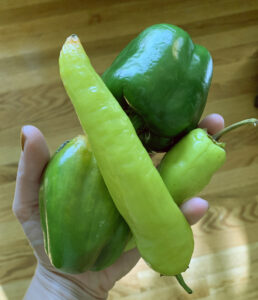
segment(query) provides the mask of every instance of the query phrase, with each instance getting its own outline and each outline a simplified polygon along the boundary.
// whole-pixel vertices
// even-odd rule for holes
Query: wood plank
[[[0,299],[17,300],[22,298],[29,284],[36,265],[36,259],[20,225],[11,211],[14,193],[17,167],[20,155],[20,130],[23,125],[32,124],[40,128],[47,140],[51,153],[66,140],[82,133],[77,117],[61,83],[58,67],[58,55],[65,38],[72,33],[78,33],[98,73],[101,75],[127,43],[146,27],[158,23],[172,23],[181,27],[189,32],[195,42],[208,48],[213,58],[214,66],[214,74],[207,104],[203,116],[215,112],[222,114],[227,125],[245,118],[258,117],[258,112],[254,105],[254,99],[257,93],[258,71],[257,51],[258,41],[258,0],[221,0],[213,1],[171,0],[100,1],[66,0],[2,0],[0,6],[0,171]],[[254,300],[258,299],[258,176],[258,131],[250,125],[232,132],[221,139],[226,142],[227,160],[223,167],[214,175],[210,183],[199,195],[209,201],[210,207],[207,213],[199,223],[193,226],[195,245],[194,255],[189,268],[184,275],[187,282],[194,290],[194,295],[187,295],[172,277],[161,277],[153,271],[141,260],[127,275],[117,282],[109,294],[109,300],[119,299],[126,300],[168,300],[172,299],[217,300]]]
[[[225,28],[224,22],[226,18],[231,28],[225,27],[228,31],[235,30],[237,26],[246,29],[243,20],[250,20],[249,28],[252,24],[257,25],[257,20],[253,11],[258,8],[257,1],[252,0],[244,1],[238,0],[236,1],[232,0],[228,2],[216,1],[213,5],[213,11],[210,10],[210,4],[203,5],[203,1],[198,2],[194,1],[187,1],[188,5],[179,1],[174,2],[166,1],[162,7],[160,3],[154,1],[132,2],[130,9],[127,5],[121,5],[113,9],[109,2],[110,9],[104,10],[97,6],[97,12],[88,9],[88,4],[79,11],[69,11],[69,6],[67,7],[66,14],[61,14],[56,17],[57,12],[46,17],[40,18],[30,18],[34,11],[28,13],[28,20],[24,20],[19,23],[10,22],[7,26],[0,26],[0,49],[1,57],[6,57],[13,56],[13,52],[16,48],[23,54],[41,49],[48,49],[54,45],[59,49],[65,38],[72,33],[76,33],[80,36],[82,41],[87,41],[87,44],[93,41],[104,40],[104,41],[115,37],[120,38],[125,35],[129,35],[128,39],[122,47],[126,45],[130,39],[146,27],[152,25],[155,18],[156,22],[166,22],[175,24],[191,31],[192,36],[200,27],[203,32],[196,35],[218,34],[218,32],[209,32],[208,24],[199,25],[200,19],[200,14],[205,15],[205,20],[210,20],[210,24],[217,24],[218,20],[220,27]],[[28,34],[30,43],[29,47],[26,46]],[[8,31],[8,40],[2,41]],[[144,18],[149,7],[152,7],[145,19]],[[197,26],[196,30],[193,27],[193,21]],[[240,14],[242,15],[234,18],[234,14]],[[38,11],[35,9],[34,14],[38,16]],[[122,32],[120,28],[126,28]],[[62,5],[62,10],[66,7]],[[72,17],[73,22],[69,22]],[[221,8],[223,2],[223,10]],[[15,38],[19,35],[19,39]]]

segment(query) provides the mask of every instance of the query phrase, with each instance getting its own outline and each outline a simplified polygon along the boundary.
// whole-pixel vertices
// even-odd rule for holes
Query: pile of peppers
[[[235,124],[213,136],[209,136],[205,130],[196,128],[205,106],[212,75],[212,60],[208,51],[203,47],[194,44],[188,34],[178,27],[167,24],[159,24],[147,28],[124,49],[101,77],[95,71],[77,36],[73,35],[67,39],[61,51],[59,61],[61,79],[74,107],[85,134],[77,137],[63,144],[52,157],[43,175],[39,196],[41,221],[44,238],[45,249],[53,265],[65,272],[80,273],[89,270],[96,271],[104,269],[116,261],[124,251],[136,246],[144,259],[152,269],[163,275],[174,275],[187,292],[191,293],[191,289],[185,284],[181,274],[188,268],[194,248],[193,232],[179,208],[181,203],[201,191],[208,183],[213,175],[223,164],[226,156],[225,145],[217,140],[227,131],[247,123],[257,123],[257,119],[250,119]],[[154,151],[166,153],[158,168],[154,167],[149,154]],[[79,220],[74,228],[74,219]]]

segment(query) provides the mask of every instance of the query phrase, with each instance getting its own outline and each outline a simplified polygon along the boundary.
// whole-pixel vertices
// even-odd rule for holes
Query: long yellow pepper
[[[100,170],[113,200],[119,211],[126,221],[134,235],[137,247],[145,261],[155,270],[165,275],[176,275],[186,270],[191,258],[194,244],[192,230],[178,207],[173,200],[157,170],[154,166],[147,152],[141,143],[128,117],[93,68],[77,36],[73,35],[66,40],[61,52],[59,61],[61,78],[68,94],[73,104],[83,129],[87,133]]]

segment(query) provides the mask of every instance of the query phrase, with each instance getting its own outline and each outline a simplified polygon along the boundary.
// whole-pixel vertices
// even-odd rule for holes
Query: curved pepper
[[[184,137],[165,154],[158,168],[160,174],[168,189],[175,199],[177,199],[177,204],[180,205],[186,200],[198,194],[209,183],[211,178],[214,174],[223,164],[226,158],[226,153],[222,143],[218,143],[209,136],[205,130],[199,128],[193,130]],[[182,180],[184,183],[184,189],[182,189]]]
[[[61,51],[59,61],[61,77],[67,92],[74,106],[83,129],[87,133],[95,156],[102,175],[113,200],[117,208],[128,224],[135,238],[138,250],[147,263],[156,271],[166,275],[177,275],[187,269],[193,252],[193,234],[190,226],[169,193],[163,181],[138,137],[130,120],[91,65],[89,59],[83,49],[77,36],[73,35],[67,39]]]
[[[182,139],[169,151],[164,156],[158,168],[161,175],[168,189],[176,200],[179,205],[184,201],[202,191],[202,190],[209,182],[212,176],[223,164],[226,158],[225,143],[219,142],[219,140],[224,134],[229,132],[234,129],[247,124],[258,125],[258,119],[252,118],[237,122],[223,129],[214,135],[210,135],[204,130],[199,128],[192,131]],[[179,181],[184,181],[184,189],[182,189],[182,183]]]
[[[74,273],[79,273],[89,270],[100,270],[109,266],[121,255],[128,240],[132,236],[128,226],[117,210],[107,189],[86,136],[79,136],[66,143],[55,153],[44,172],[41,184],[39,196],[40,212],[45,248],[51,262],[55,267],[65,272]]]
[[[197,126],[205,106],[212,75],[212,59],[206,48],[193,43],[189,35],[183,29],[167,24],[157,24],[146,29],[128,44],[104,73],[102,79],[129,116],[142,142],[148,151],[167,151],[175,141]]]

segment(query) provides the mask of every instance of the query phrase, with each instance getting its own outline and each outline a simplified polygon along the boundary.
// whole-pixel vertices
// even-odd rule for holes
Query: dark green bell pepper
[[[158,24],[147,28],[128,44],[104,73],[102,79],[129,116],[142,142],[148,151],[166,151],[181,137],[196,127],[199,121],[206,103],[207,96],[211,81],[213,68],[212,59],[207,49],[201,46],[194,44],[189,35],[183,29],[167,24]]]

